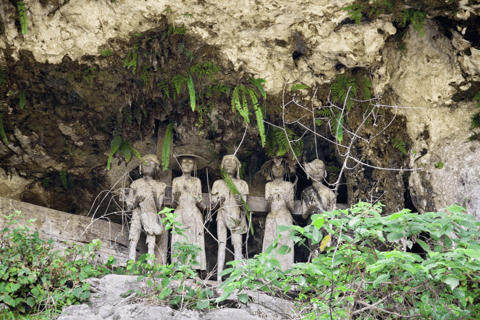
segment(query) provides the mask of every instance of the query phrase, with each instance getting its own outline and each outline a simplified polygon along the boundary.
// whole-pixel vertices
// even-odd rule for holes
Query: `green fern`
[[[8,145],[8,141],[5,130],[4,131],[3,122],[3,113],[0,113],[0,135],[2,138],[3,142],[7,145]]]
[[[103,56],[108,56],[113,54],[113,52],[109,49],[104,49],[106,50],[102,50],[101,53]]]
[[[227,96],[229,96],[230,95],[231,87],[225,86],[223,84],[219,84],[217,85],[209,86],[206,94],[208,97],[212,97],[214,92],[217,92],[219,95],[224,94]]]
[[[129,50],[127,57],[124,63],[124,67],[127,67],[127,69],[132,68],[132,73],[135,74],[137,66],[138,47],[139,46],[135,45],[133,50]]]
[[[344,118],[341,113],[338,113],[334,119],[333,123],[335,136],[339,143],[341,143],[343,139],[343,126]]]
[[[28,22],[25,4],[24,3],[23,1],[18,1],[17,3],[17,7],[19,15],[21,27],[22,34],[28,34]]]
[[[404,27],[408,25],[408,23],[411,23],[416,31],[419,32],[421,37],[423,37],[425,33],[425,29],[424,27],[426,19],[426,12],[423,12],[419,10],[411,9],[403,9],[400,18],[396,20],[398,21],[400,25]]]
[[[302,84],[294,84],[293,86],[292,84],[291,90],[296,90],[306,89],[310,88],[306,85]]]
[[[195,91],[192,77],[190,74],[187,80],[187,84],[189,92],[190,102],[192,110],[193,111],[195,111],[196,103]]]
[[[266,80],[261,78],[257,79],[253,78],[249,78],[249,81],[259,90],[265,100],[267,97],[266,93],[262,85],[262,84],[266,83]]]
[[[190,61],[192,61],[194,57],[192,51],[188,49],[186,50],[185,51],[185,55],[190,58]]]
[[[179,74],[176,75],[171,78],[171,82],[176,90],[176,94],[179,94],[183,86],[183,85],[187,80],[188,79]],[[175,95],[175,92],[174,93]]]
[[[134,116],[139,126],[141,125],[142,121],[142,113],[140,109],[136,108],[135,108],[134,112]]]
[[[353,4],[346,7],[342,8],[343,11],[348,11],[348,14],[352,20],[354,20],[357,25],[360,25],[361,20],[362,16],[362,5],[360,4]]]
[[[394,148],[395,148],[400,151],[406,155],[408,155],[408,153],[405,147],[405,142],[397,138],[393,138],[395,139],[392,139],[393,144]]]
[[[108,158],[107,163],[107,170],[110,170],[110,167],[111,161],[116,152],[120,152],[124,157],[127,163],[131,160],[133,154],[139,159],[141,160],[141,156],[139,152],[132,147],[131,143],[128,138],[124,139],[120,136],[119,135],[115,135],[111,143],[111,151]]]
[[[149,78],[148,68],[149,68],[148,66],[144,66],[143,68],[142,75],[141,73],[140,79],[144,82],[144,86],[147,86]]]
[[[224,169],[222,169],[224,168],[220,169],[220,173],[230,192],[234,195],[239,195],[241,200],[241,202],[246,211],[246,215],[250,229],[252,235],[254,235],[253,225],[250,220],[250,214],[252,211],[251,209],[241,195],[230,177]]]
[[[170,157],[170,153],[172,136],[173,127],[173,123],[170,123],[167,127],[164,138],[162,149],[162,163],[163,169],[164,171],[168,169]]]
[[[205,75],[211,79],[213,82],[215,79],[214,75],[221,71],[221,67],[210,62],[207,62],[203,64],[203,66],[199,64],[194,65],[189,68],[190,72],[194,73],[196,74],[198,78],[200,78]]]
[[[6,69],[5,69],[1,67],[0,68],[0,86],[2,86],[6,83],[5,79],[5,75]]]
[[[184,43],[180,43],[178,44],[178,48],[177,50],[179,54],[181,54],[184,48],[185,44]]]
[[[350,110],[354,104],[354,101],[350,97],[355,97],[357,92],[358,88],[355,78],[350,78],[346,76],[339,75],[335,82],[331,85],[332,95],[332,99],[334,103],[339,103],[346,104],[347,111],[351,111]],[[346,96],[348,91],[349,97]]]
[[[63,186],[66,189],[68,189],[68,179],[67,181],[68,172],[66,170],[63,170],[59,171],[59,176]]]
[[[23,110],[25,106],[26,100],[25,91],[22,89],[21,88],[19,95],[19,103],[20,109],[22,109]]]
[[[162,80],[164,81],[161,81],[158,85],[161,89],[166,97],[169,98],[170,98],[170,92],[168,86],[168,84],[166,80]]]
[[[300,156],[303,146],[303,140],[294,141],[298,139],[298,138],[293,131],[287,128],[287,132],[279,128],[274,127],[270,127],[266,142],[267,146],[267,152],[269,156],[283,156],[290,151],[290,146],[293,152],[294,158]],[[286,136],[288,132],[288,137]],[[290,144],[288,142],[290,139]]]
[[[131,107],[129,106],[125,106],[122,111],[123,117],[125,121],[126,124],[131,124],[133,120],[131,109]]]

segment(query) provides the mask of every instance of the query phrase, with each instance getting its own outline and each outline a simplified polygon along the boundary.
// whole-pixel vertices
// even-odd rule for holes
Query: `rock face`
[[[124,166],[128,155],[117,152],[112,160],[112,171],[105,170],[113,138],[119,134],[142,154],[158,150],[156,134],[174,121],[174,145],[182,146],[193,141],[212,159],[233,151],[242,139],[244,127],[231,108],[230,100],[221,95],[198,94],[199,113],[190,111],[188,94],[182,93],[174,100],[174,83],[168,95],[159,85],[179,74],[187,76],[185,67],[195,63],[216,62],[222,69],[215,79],[195,88],[202,88],[219,83],[229,85],[248,84],[248,77],[264,78],[267,95],[266,112],[270,122],[279,125],[282,119],[277,110],[282,102],[282,91],[287,80],[319,88],[318,100],[326,101],[332,81],[339,75],[360,72],[371,77],[375,95],[383,96],[382,103],[402,108],[385,110],[387,115],[398,114],[390,129],[385,132],[370,146],[365,165],[345,173],[350,204],[359,200],[379,200],[387,204],[386,211],[398,210],[405,206],[407,198],[412,200],[412,209],[421,212],[438,210],[455,202],[466,205],[470,213],[478,215],[480,173],[479,141],[468,141],[471,116],[477,110],[472,98],[480,89],[480,47],[478,29],[479,9],[474,0],[460,1],[457,16],[440,9],[450,5],[437,0],[429,10],[422,35],[411,26],[405,29],[387,13],[368,20],[365,15],[357,26],[343,8],[355,0],[277,1],[266,3],[255,1],[135,1],[42,1],[26,0],[28,34],[21,34],[17,8],[10,1],[0,0],[0,109],[5,133],[0,144],[0,195],[74,213],[85,213],[100,192],[108,190],[128,172],[134,177],[139,161],[134,159]],[[251,126],[240,150],[239,155],[254,151],[255,159],[245,157],[247,175],[254,176],[257,165],[268,158],[258,141],[258,131]],[[407,156],[393,148],[392,138],[399,138],[405,143]],[[402,171],[381,171],[374,167],[414,169],[408,177]],[[210,185],[218,176],[217,163],[213,160]]]
[[[285,300],[268,296],[262,293],[247,292],[250,302],[246,304],[240,303],[236,295],[232,295],[227,302],[239,304],[239,308],[226,308],[207,311],[199,311],[183,309],[175,310],[161,303],[155,304],[135,297],[135,292],[124,298],[122,295],[130,290],[147,293],[151,291],[144,282],[137,282],[137,276],[109,275],[99,279],[89,279],[93,293],[90,307],[86,304],[71,306],[65,309],[63,314],[57,320],[78,320],[82,319],[100,320],[104,319],[111,320],[123,320],[140,318],[146,320],[176,320],[180,319],[184,320],[191,319],[217,320],[230,319],[234,320],[283,319],[287,316],[292,314],[293,304]],[[215,287],[215,283],[209,282],[206,286]],[[179,286],[174,283],[168,287]],[[193,282],[188,284],[193,285]]]

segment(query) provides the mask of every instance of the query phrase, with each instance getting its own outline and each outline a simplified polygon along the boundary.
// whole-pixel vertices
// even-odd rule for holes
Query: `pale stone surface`
[[[135,294],[125,298],[120,296],[130,290],[139,290],[146,293],[150,291],[149,287],[145,284],[145,280],[138,282],[137,276],[119,275],[108,275],[99,279],[87,279],[91,284],[92,295],[91,306],[85,304],[67,307],[57,320],[75,320],[86,319],[97,320],[106,319],[110,320],[129,319],[160,320],[173,319],[177,320],[198,319],[210,320],[225,319],[235,320],[284,319],[284,315],[290,315],[294,307],[291,302],[258,292],[248,291],[241,292],[249,295],[251,303],[240,304],[241,309],[226,308],[202,311],[194,310],[175,310],[165,305],[143,304],[134,298]],[[179,286],[180,281],[173,281],[169,286],[174,289]],[[238,296],[234,294],[227,299],[233,302],[238,302]],[[216,293],[216,297],[220,296],[223,292],[214,288]],[[193,281],[187,280],[186,285],[193,286]],[[211,281],[207,285],[212,286]]]
[[[65,241],[68,243],[86,244],[97,238],[103,242],[101,249],[97,254],[97,261],[106,262],[111,254],[117,259],[119,264],[125,264],[128,254],[128,234],[126,229],[119,225],[101,220],[94,220],[83,216],[71,214],[50,209],[18,201],[0,197],[0,229],[6,227],[7,222],[4,216],[12,214],[19,210],[24,217],[17,220],[24,225],[28,225],[27,219],[36,219],[30,227],[30,231],[38,230],[40,238],[46,240],[51,239],[55,240],[55,244],[59,249],[63,249],[67,246],[61,242]],[[140,245],[138,249],[142,253],[146,253],[146,246]]]
[[[127,39],[135,33],[142,32],[155,27],[167,8],[171,9],[169,19],[177,25],[184,25],[208,44],[221,46],[223,58],[232,62],[235,70],[251,73],[267,80],[266,89],[274,94],[280,92],[286,79],[301,81],[308,85],[332,80],[336,75],[335,65],[339,62],[349,67],[371,64],[381,60],[380,51],[389,35],[395,34],[396,30],[389,21],[380,19],[370,24],[354,25],[338,27],[339,23],[348,17],[347,12],[339,10],[354,0],[276,1],[266,3],[250,0],[239,2],[230,0],[205,2],[201,5],[194,1],[188,0],[175,2],[151,0],[141,1],[130,0],[113,2],[80,0],[67,2],[58,7],[51,5],[44,7],[36,0],[24,0],[28,14],[29,31],[28,35],[20,35],[14,25],[16,8],[6,0],[0,3],[6,25],[6,38],[0,41],[0,47],[4,48],[8,44],[14,48],[14,57],[18,59],[18,50],[30,50],[38,62],[60,63],[65,55],[76,61],[85,55],[99,55],[101,50],[108,45],[108,40],[115,38]],[[292,59],[293,50],[311,54],[302,58],[298,69]],[[182,15],[187,12],[193,15],[193,19]]]

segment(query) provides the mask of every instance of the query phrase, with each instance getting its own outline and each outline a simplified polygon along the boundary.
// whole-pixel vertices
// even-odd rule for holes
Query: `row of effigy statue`
[[[155,180],[155,174],[160,164],[156,155],[145,155],[139,168],[142,178],[132,182],[129,188],[122,193],[121,199],[132,212],[129,240],[130,242],[129,259],[136,259],[136,249],[142,229],[146,234],[148,253],[157,255],[157,262],[166,263],[168,248],[168,235],[162,222],[162,216],[158,214],[164,203],[166,184]],[[236,260],[242,259],[242,235],[248,231],[245,210],[242,203],[249,193],[248,184],[239,177],[240,162],[235,155],[227,155],[222,158],[221,166],[235,186],[238,192],[233,193],[224,179],[215,181],[211,191],[211,206],[217,208],[218,266],[218,278],[220,282],[225,260],[225,254],[227,238],[227,228],[230,232]],[[183,225],[185,236],[172,233],[171,252],[174,257],[174,244],[186,237],[188,242],[199,246],[201,250],[195,260],[199,263],[194,267],[200,270],[206,270],[206,262],[204,232],[204,221],[201,209],[206,209],[202,197],[200,179],[192,175],[197,165],[197,156],[189,154],[177,156],[178,165],[182,171],[182,176],[172,179],[172,193],[176,216],[175,221]],[[293,224],[292,214],[294,209],[294,183],[284,180],[285,174],[294,172],[295,166],[286,159],[277,157],[262,165],[262,172],[270,180],[265,187],[266,210],[269,212],[266,219],[263,243],[263,253],[279,236],[278,226],[288,226]],[[313,185],[302,192],[303,219],[308,219],[313,214],[320,213],[326,210],[333,210],[335,205],[335,194],[320,182],[326,177],[325,165],[318,159],[305,164],[306,173],[313,181]],[[288,238],[288,231],[282,231],[277,247],[285,245],[291,248],[286,254],[278,254],[276,249],[271,253],[278,259],[283,270],[289,268],[294,262],[293,241]],[[318,246],[311,246],[314,254],[318,254]]]

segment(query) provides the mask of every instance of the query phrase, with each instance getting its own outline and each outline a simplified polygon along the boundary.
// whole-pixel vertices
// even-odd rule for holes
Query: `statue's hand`
[[[267,199],[267,202],[271,202],[269,203],[273,202],[274,198],[271,194]]]

